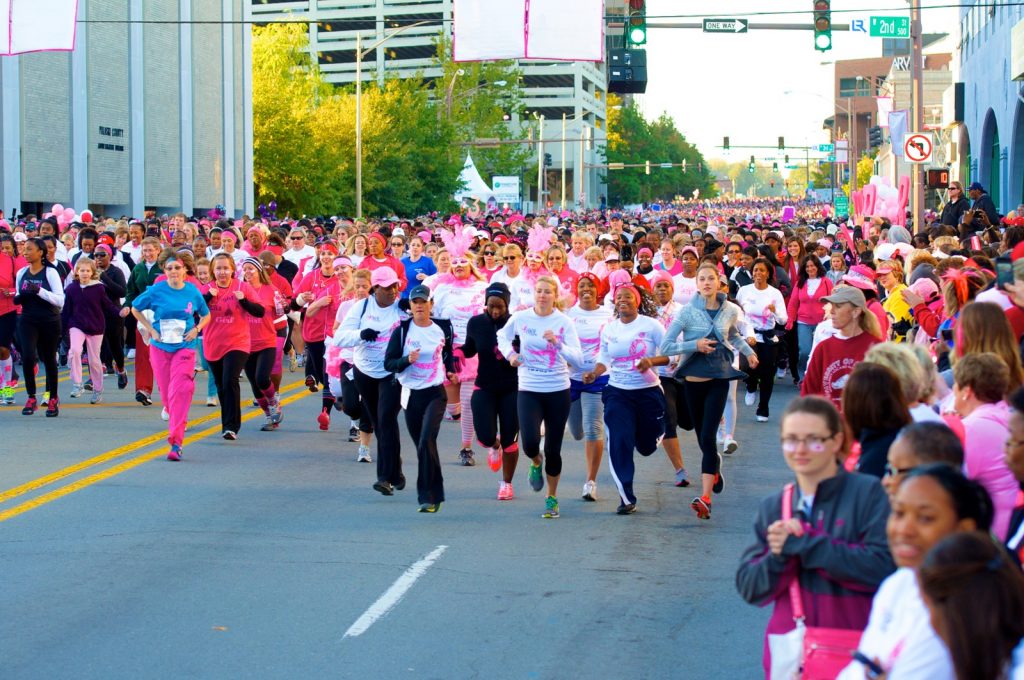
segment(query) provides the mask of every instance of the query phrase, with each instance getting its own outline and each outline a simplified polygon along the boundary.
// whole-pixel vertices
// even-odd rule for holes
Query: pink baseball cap
[[[843,282],[862,290],[875,290],[875,281],[876,277],[875,272],[865,265],[854,265],[847,274],[842,277]]]
[[[381,286],[386,288],[399,283],[399,279],[394,271],[389,266],[383,266],[373,270],[371,277],[371,287]]]

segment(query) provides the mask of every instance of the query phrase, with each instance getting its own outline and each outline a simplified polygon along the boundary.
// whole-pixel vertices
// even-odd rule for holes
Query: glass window
[[[867,96],[871,94],[871,83],[870,79],[862,79],[860,80],[856,77],[850,77],[846,78],[840,78],[840,85],[839,94],[840,98],[845,98],[857,96]]]

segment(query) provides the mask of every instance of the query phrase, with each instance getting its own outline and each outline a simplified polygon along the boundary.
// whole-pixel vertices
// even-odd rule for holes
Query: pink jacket
[[[831,294],[834,284],[828,279],[822,276],[814,296],[809,294],[807,285],[801,286],[791,295],[787,306],[789,321],[786,329],[792,328],[795,322],[815,326],[824,319],[824,304],[821,299]]]
[[[1009,436],[1008,425],[1010,410],[1005,401],[992,404],[984,404],[962,419],[965,431],[965,447],[964,472],[966,476],[982,484],[991,496],[995,510],[992,530],[1001,542],[1005,542],[1010,519],[1020,486],[1006,465],[1004,454],[1004,445]]]

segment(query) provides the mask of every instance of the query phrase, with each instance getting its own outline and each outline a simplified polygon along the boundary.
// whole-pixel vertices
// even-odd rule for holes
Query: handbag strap
[[[801,623],[805,618],[805,614],[802,602],[802,595],[799,580],[799,566],[797,572],[794,576],[789,585],[789,593],[794,619]],[[789,482],[784,488],[782,499],[782,519],[785,521],[792,519],[792,510],[794,491],[794,484]]]

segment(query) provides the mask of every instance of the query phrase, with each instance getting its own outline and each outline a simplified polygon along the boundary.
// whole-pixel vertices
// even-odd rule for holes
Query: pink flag
[[[839,236],[847,243],[849,248],[851,251],[855,250],[854,240],[852,235],[847,225],[843,224],[844,225],[840,225],[839,232]]]

